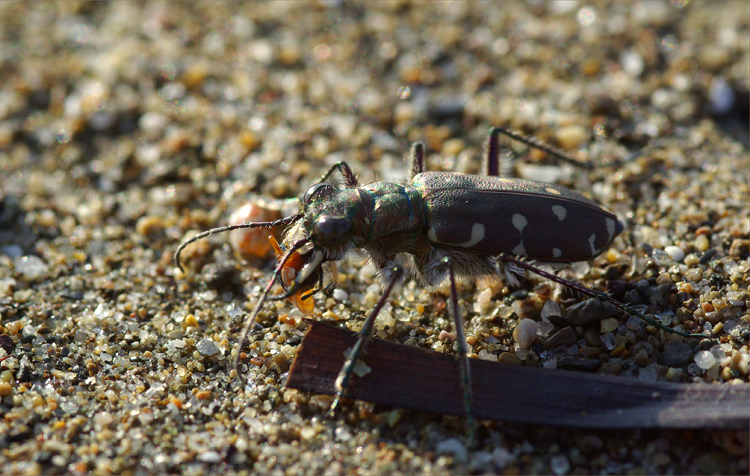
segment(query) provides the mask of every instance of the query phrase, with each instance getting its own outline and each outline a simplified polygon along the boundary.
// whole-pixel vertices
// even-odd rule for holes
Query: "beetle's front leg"
[[[394,266],[388,270],[389,281],[386,288],[364,323],[362,329],[359,331],[357,340],[354,346],[351,350],[335,382],[336,396],[329,410],[329,416],[333,417],[338,406],[346,391],[353,373],[356,362],[364,355],[367,344],[373,333],[374,325],[376,319],[379,313],[384,306],[394,286],[404,276],[404,269],[400,266]]]

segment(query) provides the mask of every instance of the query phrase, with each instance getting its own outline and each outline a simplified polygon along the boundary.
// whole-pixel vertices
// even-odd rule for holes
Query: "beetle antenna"
[[[518,132],[511,129],[500,127],[494,127],[491,131],[491,137],[496,131],[509,137],[530,147],[536,148],[574,166],[589,169],[593,169],[594,165],[589,162],[585,162],[577,159],[558,148],[547,144],[535,138],[526,136]]]
[[[564,279],[537,267],[516,256],[503,252],[498,255],[497,259],[505,263],[512,263],[533,272],[538,275],[548,279],[576,292],[601,301],[605,301],[610,303],[621,310],[637,317],[651,325],[677,335],[687,338],[695,337],[700,338],[711,338],[711,336],[701,333],[690,333],[677,330],[669,327],[654,319],[647,316],[632,306],[621,302],[613,298],[607,292],[596,291],[578,283]]]
[[[280,275],[281,271],[294,252],[306,245],[310,241],[307,237],[294,242],[279,262],[276,267],[269,282],[266,286],[261,296],[255,306],[248,322],[244,328],[239,340],[238,351],[234,361],[234,365],[239,377],[240,373],[239,363],[242,348],[245,340],[249,334],[256,319],[265,302],[268,300],[268,294]]]
[[[268,228],[285,225],[291,225],[304,216],[301,214],[292,215],[275,221],[267,222],[257,222],[225,226],[214,228],[198,234],[180,244],[174,256],[174,265],[184,274],[184,269],[181,264],[180,259],[181,252],[190,244],[197,241],[212,235],[239,229],[256,228]]]

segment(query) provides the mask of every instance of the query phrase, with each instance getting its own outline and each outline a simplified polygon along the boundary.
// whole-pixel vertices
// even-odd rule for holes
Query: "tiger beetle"
[[[329,412],[332,417],[345,394],[356,363],[363,356],[377,317],[395,286],[408,273],[424,286],[437,286],[447,278],[450,284],[451,312],[454,321],[464,404],[472,442],[474,434],[471,374],[463,321],[458,309],[456,279],[496,275],[502,267],[513,282],[512,273],[530,271],[581,294],[609,303],[651,325],[685,337],[708,337],[702,334],[690,334],[671,329],[631,306],[620,302],[605,292],[596,291],[542,269],[540,263],[567,263],[591,260],[608,248],[624,228],[615,215],[580,194],[558,185],[500,177],[499,135],[503,134],[528,146],[537,148],[559,159],[579,166],[590,167],[555,148],[505,128],[495,127],[490,132],[485,176],[445,172],[425,172],[424,167],[424,146],[419,142],[412,146],[410,184],[379,182],[361,186],[347,162],[338,162],[303,194],[300,213],[274,221],[249,223],[215,228],[199,234],[181,244],[175,255],[175,264],[182,271],[178,255],[188,244],[211,235],[235,229],[288,226],[283,255],[257,303],[240,339],[240,348],[265,302],[285,299],[304,291],[306,299],[323,286],[322,266],[343,259],[348,251],[363,249],[378,271],[384,291],[366,319],[335,383],[336,395]],[[283,294],[269,297],[271,289],[281,276],[292,256],[304,256],[304,264]],[[327,181],[337,171],[343,176],[345,188],[340,189]],[[234,363],[239,372],[239,351]]]

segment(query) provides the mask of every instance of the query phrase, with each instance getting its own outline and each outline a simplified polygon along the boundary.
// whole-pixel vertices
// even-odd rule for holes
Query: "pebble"
[[[220,353],[220,350],[213,341],[207,338],[205,338],[200,340],[196,346],[197,351],[202,355],[206,357],[211,357]]]
[[[572,125],[558,128],[556,136],[561,148],[564,150],[576,150],[580,148],[585,141],[589,139],[589,134],[585,127],[578,125]]]
[[[529,348],[536,338],[536,335],[538,330],[538,326],[536,322],[530,319],[522,319],[513,331],[513,337],[519,347],[523,349]]]
[[[16,272],[19,273],[21,278],[27,281],[33,281],[45,277],[49,269],[48,265],[40,258],[32,255],[18,257],[14,262]]]
[[[673,340],[665,344],[664,349],[659,358],[660,363],[669,367],[681,367],[687,364],[692,359],[693,355],[692,348],[687,344],[681,341]]]
[[[668,246],[663,249],[673,260],[679,262],[683,260],[685,256],[685,252],[680,248],[676,246]]]
[[[715,356],[709,351],[702,350],[696,353],[694,357],[695,363],[702,369],[706,370],[710,369],[717,364],[717,360]]]
[[[606,302],[603,303],[596,299],[588,299],[567,308],[563,314],[563,321],[572,326],[576,326],[587,327],[600,321],[603,326],[605,321],[610,322],[614,317],[621,314],[620,310],[610,303]]]
[[[435,450],[437,454],[451,454],[457,462],[463,463],[467,461],[468,457],[468,452],[465,445],[461,441],[456,438],[450,438],[437,443]]]
[[[600,321],[600,330],[601,334],[606,334],[614,332],[618,328],[620,324],[619,320],[615,318],[608,318]]]
[[[561,346],[569,346],[577,343],[578,339],[574,329],[569,326],[567,326],[550,336],[545,343],[545,348],[549,349]]]

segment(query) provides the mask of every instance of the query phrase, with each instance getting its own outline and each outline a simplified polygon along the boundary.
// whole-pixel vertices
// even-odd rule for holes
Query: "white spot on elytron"
[[[519,232],[522,232],[525,227],[528,223],[528,220],[522,215],[517,213],[512,216],[512,223],[515,228],[519,230]]]
[[[512,216],[512,223],[515,228],[521,233],[521,238],[520,242],[511,252],[515,254],[521,256],[525,256],[526,252],[525,247],[523,243],[523,238],[522,234],[523,230],[527,225],[528,221],[522,214],[517,213]]]
[[[558,258],[562,256],[562,251],[558,248],[553,248],[553,256],[554,258]]]
[[[483,240],[485,236],[485,225],[478,223],[472,225],[471,238],[466,243],[453,243],[443,242],[438,239],[436,231],[434,227],[429,228],[427,234],[429,240],[435,243],[440,243],[448,245],[469,248],[477,244]]]
[[[552,207],[552,211],[557,217],[559,221],[563,221],[566,217],[567,213],[567,211],[564,206],[558,205],[553,205]]]
[[[590,245],[592,257],[598,254],[598,252],[596,248],[595,247],[594,243],[596,239],[596,234],[592,233],[588,240]]]
[[[551,194],[557,195],[561,195],[561,192],[558,190],[554,188],[550,187],[545,187],[545,191],[546,191]]]
[[[615,232],[616,226],[616,225],[615,221],[607,217],[606,222],[607,229],[609,236],[608,242],[612,240]]]

